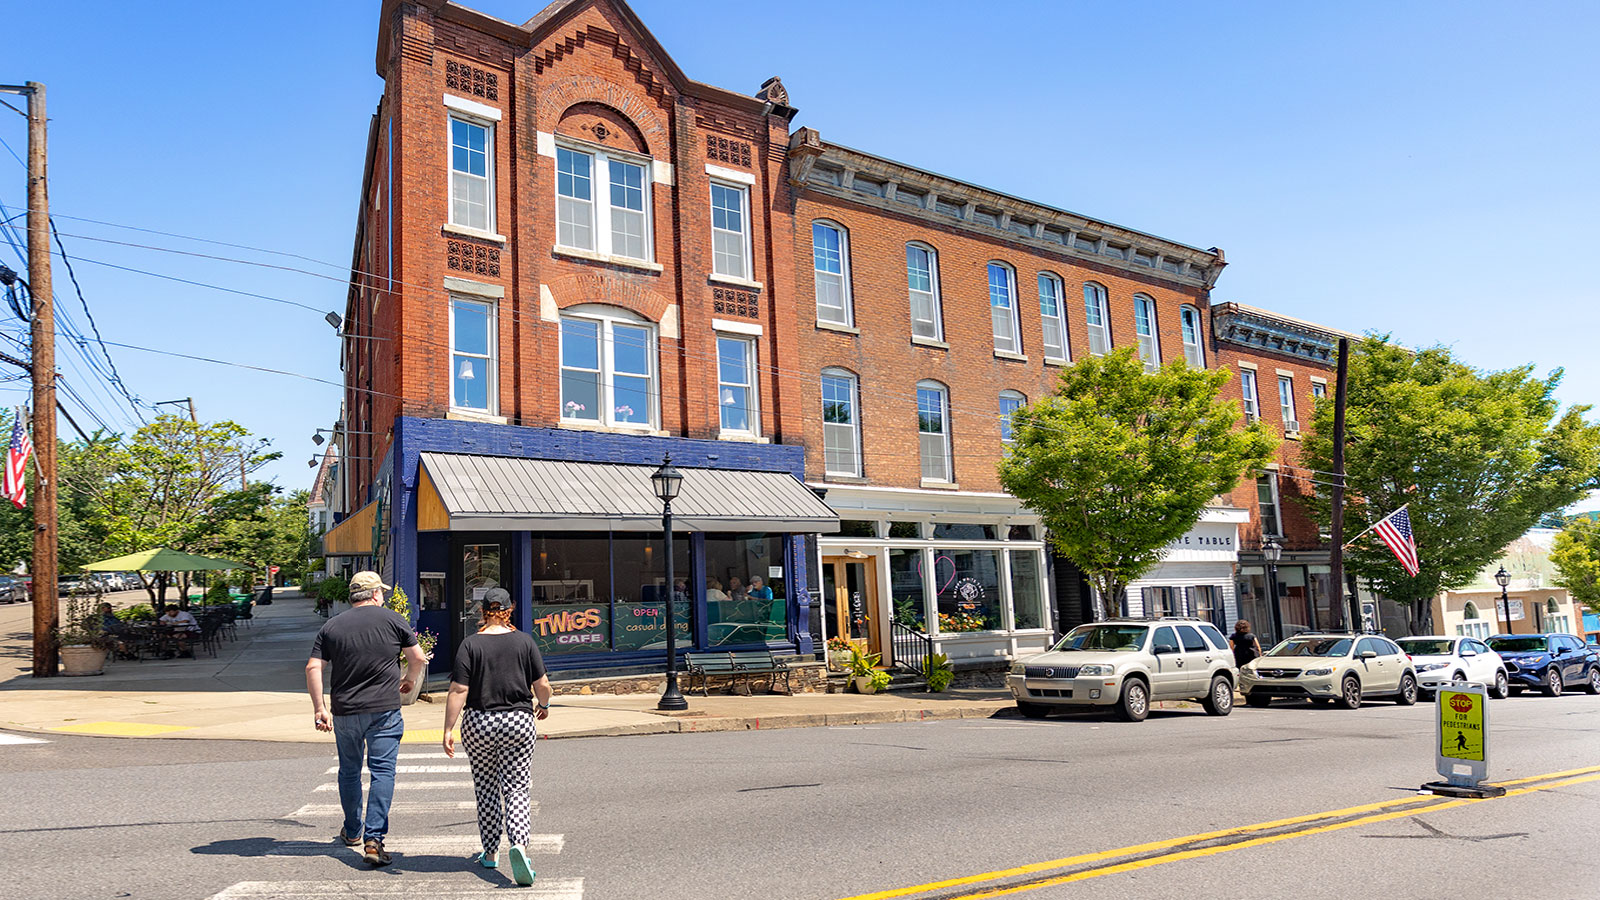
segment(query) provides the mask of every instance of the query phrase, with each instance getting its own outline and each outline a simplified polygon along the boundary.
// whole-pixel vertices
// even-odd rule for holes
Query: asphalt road
[[[1158,712],[1141,725],[1082,715],[1036,722],[1007,718],[864,727],[564,740],[542,744],[534,758],[538,884],[522,896],[606,898],[794,898],[836,900],[966,878],[967,883],[898,894],[914,898],[994,896],[992,888],[1026,888],[1005,896],[1060,897],[1596,897],[1591,836],[1600,799],[1600,770],[1535,784],[1526,793],[1492,801],[1450,804],[1415,796],[1418,784],[1432,778],[1432,706],[1375,704],[1353,712],[1289,705],[1216,719],[1189,712]],[[477,834],[459,759],[404,757],[390,842],[397,864],[376,873],[330,841],[338,826],[330,751],[318,746],[61,737],[0,749],[0,895],[22,898],[461,897],[511,888],[506,877],[467,865]],[[1499,781],[1600,766],[1600,697],[1569,695],[1558,699],[1526,696],[1493,703],[1491,775]],[[1361,811],[1240,833],[1239,827],[1354,808]],[[430,746],[403,745],[403,754],[432,754]]]

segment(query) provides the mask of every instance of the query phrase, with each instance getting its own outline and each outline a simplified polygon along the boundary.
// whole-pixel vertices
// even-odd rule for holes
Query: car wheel
[[[1049,714],[1050,710],[1048,706],[1040,704],[1031,703],[1023,701],[1018,701],[1016,705],[1018,711],[1022,716],[1033,719],[1040,719],[1044,718]]]
[[[1270,706],[1272,702],[1272,697],[1267,695],[1256,693],[1246,694],[1246,702],[1248,706],[1255,708],[1266,708]]]
[[[1465,684],[1467,682],[1467,678],[1463,672],[1458,671],[1452,674],[1452,684],[1457,685]]]
[[[1359,679],[1352,676],[1344,679],[1341,686],[1341,692],[1337,703],[1347,709],[1357,709],[1361,705],[1362,697],[1362,689]]]
[[[1554,697],[1560,696],[1563,691],[1563,681],[1559,671],[1552,665],[1548,674],[1544,692],[1547,696]]]
[[[1125,681],[1118,705],[1118,711],[1122,718],[1131,722],[1143,721],[1147,717],[1149,710],[1149,689],[1141,679],[1131,678]]]
[[[1417,703],[1418,690],[1415,678],[1411,673],[1404,673],[1400,681],[1399,692],[1395,698],[1396,705],[1409,706]]]
[[[1499,699],[1503,699],[1509,696],[1510,690],[1507,676],[1504,671],[1497,671],[1495,675],[1493,686],[1490,692],[1492,697]]]
[[[1600,694],[1600,667],[1591,667],[1585,689],[1586,692],[1592,695]]]
[[[1208,694],[1202,701],[1202,705],[1207,713],[1214,716],[1226,716],[1231,712],[1234,701],[1233,685],[1227,678],[1219,675],[1213,677]],[[1595,669],[1596,676],[1600,678],[1600,669]]]

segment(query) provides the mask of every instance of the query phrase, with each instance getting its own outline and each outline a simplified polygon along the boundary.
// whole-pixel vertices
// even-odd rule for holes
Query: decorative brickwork
[[[730,315],[756,319],[760,315],[758,294],[720,287],[713,289],[714,313],[720,315]]]
[[[497,102],[499,96],[498,83],[499,74],[452,60],[446,62],[446,89]]]
[[[500,263],[501,253],[499,248],[458,240],[449,240],[447,244],[447,264],[449,269],[466,273],[494,277],[499,277],[501,273]]]
[[[730,140],[725,137],[707,134],[706,139],[706,159],[715,162],[720,162],[747,168],[751,167],[751,148],[748,143]]]

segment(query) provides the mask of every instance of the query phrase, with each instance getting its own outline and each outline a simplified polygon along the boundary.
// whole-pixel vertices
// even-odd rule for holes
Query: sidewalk
[[[256,608],[252,624],[240,623],[237,641],[225,642],[214,659],[203,653],[195,660],[110,661],[103,676],[36,680],[23,674],[0,684],[0,729],[128,737],[332,743],[332,736],[313,731],[303,672],[312,638],[325,621],[313,613],[310,600],[291,590],[276,591],[274,605]],[[689,697],[689,712],[668,715],[654,711],[657,695],[557,695],[539,733],[547,738],[742,730],[885,723],[990,716],[1013,705],[1008,695],[993,689],[968,689],[943,693],[817,694]],[[436,743],[441,740],[444,710],[441,693],[435,703],[421,702],[405,708],[406,743]]]

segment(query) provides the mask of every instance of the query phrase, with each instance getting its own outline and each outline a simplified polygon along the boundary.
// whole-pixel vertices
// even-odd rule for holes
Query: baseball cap
[[[348,585],[351,592],[368,591],[379,588],[390,591],[390,586],[383,583],[377,573],[370,571],[363,571],[355,574]]]
[[[483,600],[483,609],[487,611],[500,612],[511,608],[513,604],[508,591],[499,587],[489,589],[485,594]]]

